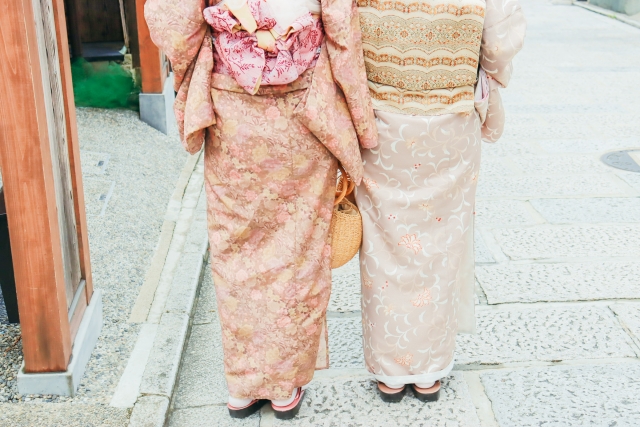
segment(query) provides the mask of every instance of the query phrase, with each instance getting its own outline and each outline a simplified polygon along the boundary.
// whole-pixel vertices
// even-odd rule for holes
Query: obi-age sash
[[[290,83],[298,79],[303,72],[315,65],[324,36],[321,21],[318,15],[321,10],[318,0],[224,0],[216,5],[205,9],[204,14],[205,19],[213,29],[215,39],[216,73],[231,75],[249,94],[256,94],[261,85],[281,85]]]
[[[360,16],[366,69],[374,108],[394,112],[419,115],[436,115],[461,112],[471,112],[474,108],[474,86],[477,80],[479,59],[486,6],[484,0],[357,0]]]

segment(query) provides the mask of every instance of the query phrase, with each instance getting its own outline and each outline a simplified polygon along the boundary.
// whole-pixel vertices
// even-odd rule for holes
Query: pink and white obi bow
[[[324,36],[321,20],[310,13],[306,13],[296,19],[286,29],[279,25],[266,0],[247,0],[242,10],[235,10],[236,14],[227,6],[217,5],[204,9],[204,18],[213,27],[216,62],[215,72],[231,75],[248,93],[255,94],[262,85],[281,85],[293,82],[305,71],[315,65]]]

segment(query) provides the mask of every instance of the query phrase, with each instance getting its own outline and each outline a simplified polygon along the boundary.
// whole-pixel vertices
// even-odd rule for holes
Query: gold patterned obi
[[[399,113],[421,115],[437,115],[472,111],[474,107],[474,86],[477,80],[478,67],[485,12],[485,0],[358,0],[366,69],[374,108]]]

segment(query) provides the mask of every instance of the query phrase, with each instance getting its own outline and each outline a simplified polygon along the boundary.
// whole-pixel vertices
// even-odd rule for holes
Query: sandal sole
[[[265,404],[266,400],[260,400],[252,404],[247,407],[240,409],[232,409],[228,407],[228,410],[231,417],[237,419],[241,419],[246,418],[252,415],[258,411]]]
[[[300,410],[303,401],[306,393],[303,389],[299,400],[295,407],[289,410],[285,411],[281,411],[277,410],[272,406],[276,418],[282,420],[288,420],[292,419],[297,416]]]
[[[387,403],[398,403],[403,400],[405,393],[406,395],[406,387],[401,390],[401,391],[394,393],[387,393],[383,391],[378,387],[376,387],[378,391],[379,395],[381,399],[382,400]]]
[[[434,402],[439,400],[440,394],[440,390],[439,388],[436,392],[427,394],[418,392],[415,388],[412,387],[413,389],[414,394],[417,399],[423,402]]]

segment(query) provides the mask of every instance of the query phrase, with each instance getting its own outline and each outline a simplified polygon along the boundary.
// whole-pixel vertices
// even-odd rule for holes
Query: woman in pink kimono
[[[476,186],[480,164],[481,140],[495,142],[502,133],[504,117],[499,90],[507,86],[512,71],[511,60],[522,47],[526,24],[518,0],[358,0],[366,67],[379,133],[379,146],[363,151],[364,171],[363,185],[357,187],[356,198],[363,217],[364,235],[360,256],[362,285],[362,306],[365,361],[368,369],[377,378],[380,396],[388,402],[401,401],[408,384],[420,400],[438,400],[441,379],[453,368],[456,333],[475,331],[473,229]]]
[[[296,415],[304,396],[304,386],[310,382],[316,369],[327,368],[326,313],[331,287],[329,224],[332,216],[338,160],[357,183],[363,175],[358,140],[363,147],[374,147],[378,139],[368,92],[356,6],[349,0],[214,0],[207,4],[202,0],[146,0],[145,15],[152,38],[171,60],[177,94],[175,109],[183,144],[191,154],[205,148],[205,185],[207,197],[211,260],[222,329],[225,371],[229,392],[229,411],[232,417],[245,417],[255,412],[265,400],[270,400],[278,418],[290,418]]]

